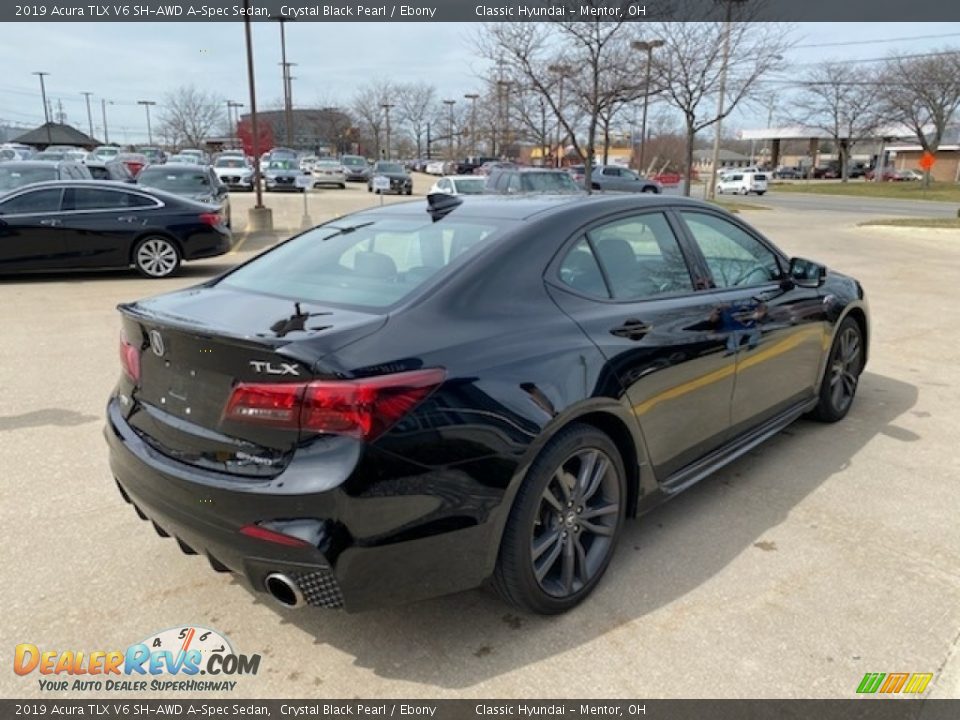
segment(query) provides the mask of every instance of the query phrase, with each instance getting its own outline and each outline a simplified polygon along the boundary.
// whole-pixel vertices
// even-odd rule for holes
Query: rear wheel
[[[141,274],[150,278],[161,278],[170,276],[178,269],[181,262],[181,255],[175,243],[163,236],[149,236],[139,241],[134,250],[133,257],[134,265]]]
[[[551,440],[529,470],[517,495],[506,526],[493,579],[494,587],[506,601],[523,609],[540,614],[558,614],[571,609],[592,592],[609,564],[624,521],[627,492],[624,468],[618,451],[608,436],[589,425],[574,424],[564,430]]]
[[[658,192],[656,187],[652,186],[646,186],[642,189],[642,193],[651,193],[655,194]]]
[[[836,422],[846,416],[853,402],[864,365],[864,344],[863,335],[859,325],[856,321],[849,317],[844,320],[839,329],[830,352],[824,378],[821,384],[819,401],[812,413],[813,417],[824,422]]]

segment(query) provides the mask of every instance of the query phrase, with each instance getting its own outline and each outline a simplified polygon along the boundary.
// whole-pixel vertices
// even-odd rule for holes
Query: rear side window
[[[755,180],[758,181],[766,181],[768,177],[764,174],[756,174],[755,176]]]
[[[505,225],[497,221],[444,218],[436,222],[396,218],[386,218],[364,221],[361,216],[339,221],[350,225],[323,226],[298,237],[233,272],[221,281],[226,286],[287,297],[300,301],[382,308],[395,304],[421,286],[467,260],[500,233]]]
[[[62,191],[60,188],[46,188],[23,193],[0,203],[0,215],[24,214],[54,213],[60,211],[60,203]]]
[[[65,195],[63,204],[64,210],[74,210],[78,211],[91,210],[102,210],[149,206],[154,204],[145,197],[131,193],[115,190],[96,188],[68,188]]]
[[[597,260],[589,244],[585,238],[581,238],[571,249],[562,262],[559,269],[560,279],[564,284],[573,289],[584,294],[597,297],[610,298],[609,293]]]

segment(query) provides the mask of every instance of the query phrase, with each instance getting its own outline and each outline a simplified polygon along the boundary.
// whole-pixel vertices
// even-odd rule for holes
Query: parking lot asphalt
[[[745,197],[737,196],[736,202],[744,202],[802,213],[836,213],[856,216],[863,220],[874,218],[911,217],[955,218],[959,209],[957,203],[891,198],[867,198],[851,196],[834,196],[830,195],[777,192],[775,188],[763,196],[750,195]]]
[[[110,476],[102,433],[104,402],[119,373],[117,303],[194,284],[248,256],[266,240],[250,236],[235,254],[187,265],[179,277],[150,281],[127,272],[0,278],[0,468],[0,514],[5,542],[0,601],[4,618],[0,626],[0,693],[4,697],[82,697],[84,693],[42,692],[36,674],[22,678],[9,671],[16,643],[34,643],[43,649],[106,650],[123,648],[161,629],[195,624],[218,629],[243,653],[263,655],[259,674],[240,678],[235,691],[206,697],[624,697],[852,697],[865,672],[933,672],[929,697],[960,697],[960,502],[958,498],[960,413],[960,233],[855,227],[859,213],[777,208],[742,214],[791,254],[815,258],[858,277],[866,287],[873,315],[871,357],[850,417],[834,427],[801,421],[652,514],[630,522],[606,578],[588,602],[563,617],[543,618],[518,614],[484,589],[354,616],[335,611],[284,611],[161,538],[121,500]],[[377,201],[359,186],[309,195],[314,222]],[[267,196],[279,228],[296,229],[302,213],[301,196]],[[234,217],[244,216],[252,196],[234,195]],[[137,698],[161,693],[117,692],[110,696]]]

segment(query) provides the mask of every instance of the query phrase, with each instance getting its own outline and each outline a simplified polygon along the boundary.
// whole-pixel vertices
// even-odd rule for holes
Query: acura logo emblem
[[[150,347],[155,355],[159,357],[162,357],[165,351],[164,341],[160,333],[156,330],[152,330],[149,334]]]

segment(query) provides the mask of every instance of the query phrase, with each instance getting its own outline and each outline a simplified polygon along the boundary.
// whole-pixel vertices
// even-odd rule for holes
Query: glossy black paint
[[[0,197],[0,273],[62,269],[79,269],[129,267],[132,263],[133,250],[139,240],[152,235],[175,240],[184,260],[189,260],[215,256],[228,252],[231,246],[231,234],[225,226],[210,226],[200,220],[200,214],[212,212],[210,206],[159,191],[152,191],[109,181],[38,182]],[[4,209],[18,198],[43,191],[57,191],[60,197],[55,207],[43,211],[11,214]],[[77,210],[76,197],[87,190],[108,191],[119,199],[112,207],[88,207]],[[144,205],[131,206],[126,197]]]
[[[492,575],[510,506],[529,466],[552,436],[573,421],[592,424],[610,436],[621,453],[628,476],[629,512],[637,515],[717,468],[813,406],[833,335],[845,316],[857,318],[867,336],[867,308],[858,282],[833,271],[809,288],[786,275],[789,259],[773,248],[785,272],[780,281],[742,289],[718,290],[679,213],[685,209],[724,218],[765,242],[750,226],[711,205],[664,196],[510,197],[470,196],[451,210],[448,217],[500,218],[512,227],[467,264],[383,313],[332,307],[297,306],[296,316],[324,313],[322,330],[290,329],[292,300],[231,290],[212,280],[200,286],[122,307],[124,334],[142,349],[144,373],[161,373],[164,360],[150,352],[148,334],[155,329],[171,341],[170,357],[184,357],[207,385],[177,375],[167,378],[199,394],[191,418],[122,377],[108,403],[106,431],[112,471],[123,493],[143,515],[218,566],[242,574],[258,592],[270,572],[330,571],[341,587],[347,611],[412,600],[477,586]],[[249,380],[249,359],[292,362],[309,377],[354,377],[419,368],[444,367],[448,378],[426,401],[372,443],[336,436],[246,435],[218,420],[231,379]],[[681,246],[697,291],[638,302],[602,301],[576,293],[560,281],[556,265],[583,232],[601,221],[651,211],[665,212]],[[309,547],[287,548],[237,534],[246,523],[315,519],[321,539]],[[370,210],[350,217],[358,223],[377,217],[427,218],[423,201]],[[261,458],[249,468],[241,460],[241,451]]]

